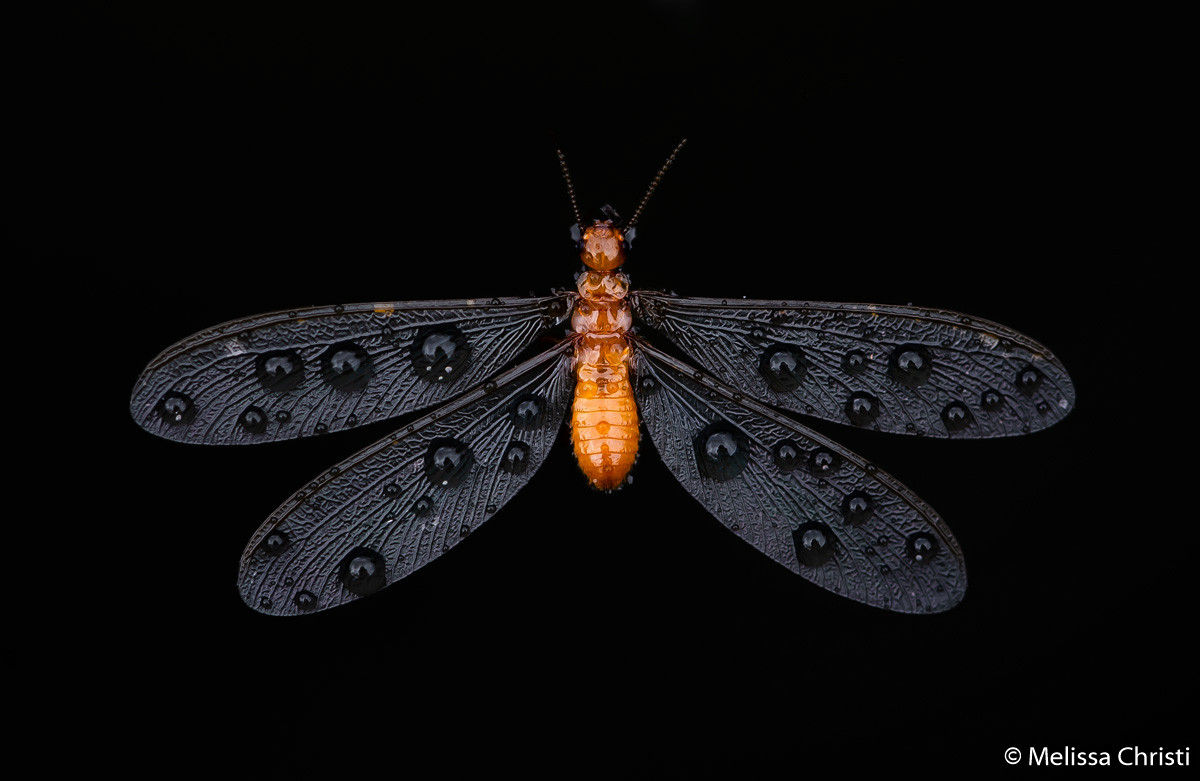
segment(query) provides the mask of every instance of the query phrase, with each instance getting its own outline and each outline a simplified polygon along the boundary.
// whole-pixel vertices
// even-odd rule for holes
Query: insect
[[[442,555],[502,508],[542,465],[566,419],[576,459],[593,488],[611,492],[628,479],[643,429],[681,485],[734,534],[810,582],[860,602],[899,612],[936,612],[954,607],[967,589],[964,554],[938,514],[896,479],[780,410],[885,432],[955,438],[1001,437],[1038,431],[1064,418],[1074,403],[1074,387],[1063,365],[1042,345],[1004,326],[947,311],[908,306],[691,298],[632,289],[622,268],[644,206],[682,147],[680,142],[627,222],[610,209],[588,224],[581,217],[566,162],[558,153],[576,221],[573,232],[584,266],[574,288],[539,297],[361,304],[274,312],[232,321],[181,340],[152,360],[135,385],[130,406],[134,420],[152,434],[188,444],[253,444],[334,432],[423,409],[431,411],[340,463],[292,495],[253,534],[240,561],[239,590],[247,604],[264,613],[287,616],[328,609],[379,591]],[[528,358],[538,336],[555,330],[568,335]],[[655,344],[661,337],[691,359],[687,362]]]

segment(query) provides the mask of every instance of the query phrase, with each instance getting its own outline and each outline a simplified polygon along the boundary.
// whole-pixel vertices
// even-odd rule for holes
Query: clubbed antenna
[[[578,225],[582,231],[583,225],[577,201],[575,192],[565,157],[564,153],[558,148],[557,153],[562,171],[567,185],[568,193],[577,225]]]
[[[651,183],[641,202],[630,219],[623,227],[624,230],[629,230],[636,224],[646,204],[660,182],[665,173],[674,161],[676,156],[687,142],[687,138],[683,138],[660,169]]]

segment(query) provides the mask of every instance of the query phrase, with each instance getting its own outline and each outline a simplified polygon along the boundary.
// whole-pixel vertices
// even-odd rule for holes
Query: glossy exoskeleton
[[[936,612],[957,605],[967,588],[963,552],[942,519],[913,492],[871,463],[778,410],[883,432],[947,438],[992,438],[1032,433],[1062,420],[1074,403],[1074,388],[1065,368],[1045,347],[1007,327],[953,312],[910,306],[691,298],[631,289],[626,296],[635,321],[674,343],[695,365],[661,351],[635,329],[629,333],[633,393],[642,424],[670,471],[699,502],[733,533],[785,567],[824,588],[868,604],[899,612]],[[448,551],[507,503],[544,462],[573,403],[574,333],[533,358],[509,365],[542,334],[562,331],[581,295],[566,291],[540,297],[370,303],[269,313],[231,321],[182,340],[151,361],[136,384],[130,405],[134,421],[153,434],[183,443],[233,445],[262,443],[333,432],[422,409],[433,410],[328,470],[283,503],[251,537],[241,561],[238,585],[245,603],[266,614],[291,615],[327,609],[378,591]]]

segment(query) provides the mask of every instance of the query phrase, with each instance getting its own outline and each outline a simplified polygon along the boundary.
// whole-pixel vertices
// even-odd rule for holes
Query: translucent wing
[[[773,405],[829,420],[888,432],[975,438],[1008,436],[1040,430],[1062,419],[1074,405],[1075,389],[1064,367],[1043,345],[1004,326],[952,312],[907,306],[685,298],[656,293],[638,293],[634,298],[635,313],[735,388]]]
[[[337,465],[282,504],[251,538],[243,554],[239,575],[239,589],[246,603],[265,614],[289,615],[326,609],[382,589],[441,555],[500,509],[530,478],[544,460],[563,421],[573,387],[569,369],[573,342],[566,341],[479,387]]]
[[[665,464],[696,499],[734,533],[776,561],[819,586],[861,602],[900,612],[938,612],[958,604],[966,589],[965,563],[957,541],[936,513],[902,484],[837,444],[640,341],[636,352],[636,397],[646,427]]]
[[[295,438],[340,430],[437,404],[494,374],[534,340],[539,333],[568,316],[572,299],[568,294],[543,297],[365,304],[312,308],[246,317],[196,334],[163,351],[142,373],[133,391],[130,410],[136,422],[151,433],[179,442],[210,444],[244,444]]]

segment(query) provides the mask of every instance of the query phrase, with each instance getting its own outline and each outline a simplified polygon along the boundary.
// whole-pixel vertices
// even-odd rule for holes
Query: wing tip
[[[289,595],[270,595],[263,593],[261,589],[256,589],[252,581],[240,577],[237,586],[240,598],[246,606],[258,614],[274,618],[285,618],[317,613],[333,605],[323,604],[315,594],[303,589],[296,589]]]
[[[913,589],[904,590],[898,589],[887,595],[871,594],[849,594],[837,591],[831,592],[838,596],[842,596],[870,607],[888,612],[909,615],[935,615],[949,612],[962,603],[966,595],[967,587],[965,572],[960,568],[958,582],[949,583],[939,580],[932,590],[926,589],[919,590]]]

